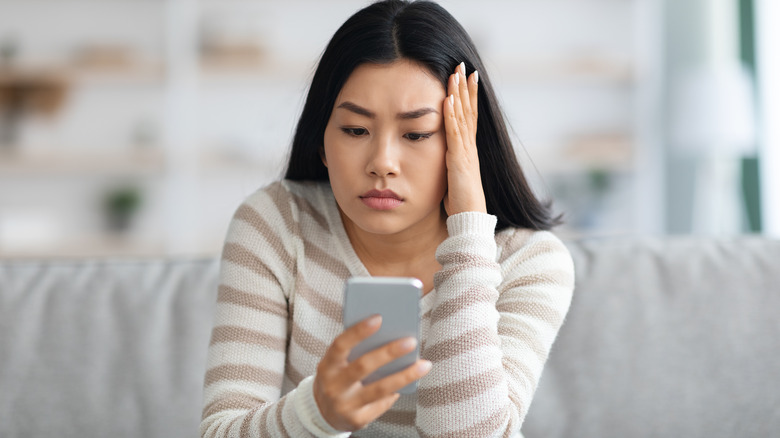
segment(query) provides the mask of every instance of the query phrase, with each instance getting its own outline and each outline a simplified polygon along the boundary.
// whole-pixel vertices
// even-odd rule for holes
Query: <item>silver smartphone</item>
[[[422,283],[419,279],[402,277],[353,277],[346,281],[343,311],[343,321],[345,329],[372,315],[382,314],[382,325],[376,333],[363,341],[351,351],[347,360],[351,361],[370,351],[403,337],[414,337],[419,341],[415,350],[383,366],[366,378],[362,383],[367,384],[402,370],[415,363],[419,356],[420,299],[422,294]],[[405,394],[416,392],[417,380],[397,392]]]

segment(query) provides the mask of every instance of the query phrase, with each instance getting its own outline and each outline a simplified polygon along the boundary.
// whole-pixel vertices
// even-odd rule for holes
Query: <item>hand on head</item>
[[[448,215],[469,211],[487,212],[484,192],[482,186],[476,140],[478,109],[478,72],[474,71],[470,76],[466,75],[465,63],[460,63],[450,77],[448,83],[448,97],[444,100],[443,110],[447,143],[446,161],[448,178],[448,191],[443,202]]]

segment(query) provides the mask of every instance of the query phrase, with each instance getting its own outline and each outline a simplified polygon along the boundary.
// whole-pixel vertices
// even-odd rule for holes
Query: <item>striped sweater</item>
[[[331,427],[321,415],[314,400],[312,386],[317,364],[334,338],[342,332],[343,285],[348,277],[370,275],[349,243],[330,186],[326,183],[280,181],[256,192],[244,201],[233,217],[223,250],[218,299],[205,379],[201,437],[265,437],[350,436]],[[550,232],[510,228],[495,234],[496,216],[471,212],[454,215],[447,219],[448,238],[437,248],[436,258],[443,268],[434,276],[434,289],[421,298],[421,356],[433,363],[431,371],[420,380],[416,394],[402,395],[390,410],[365,428],[351,434],[356,437],[441,437],[517,436],[552,344],[568,310],[573,292],[573,263],[565,246]]]

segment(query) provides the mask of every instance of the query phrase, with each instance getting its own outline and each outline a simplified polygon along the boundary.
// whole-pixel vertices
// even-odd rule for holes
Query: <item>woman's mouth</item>
[[[371,190],[360,196],[361,201],[370,208],[377,210],[389,210],[400,206],[403,202],[402,198],[391,190]]]

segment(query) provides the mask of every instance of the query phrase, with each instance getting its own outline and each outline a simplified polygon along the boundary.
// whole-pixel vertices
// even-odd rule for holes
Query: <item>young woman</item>
[[[392,0],[372,4],[349,18],[332,38],[317,67],[295,134],[286,178],[251,195],[236,211],[225,243],[216,315],[209,353],[201,436],[205,437],[314,436],[444,436],[461,437],[518,436],[550,348],[569,307],[573,288],[573,263],[563,244],[548,231],[557,221],[531,191],[516,160],[495,95],[471,39],[453,17],[435,3]],[[415,348],[414,339],[398,340],[349,362],[350,350],[378,329],[382,320],[374,317],[343,330],[341,316],[344,283],[349,276],[414,276],[422,281],[421,359],[411,367],[366,386],[360,382],[374,370]],[[401,396],[395,391],[418,379],[418,392]]]

